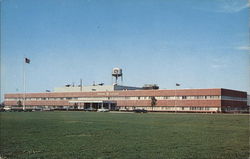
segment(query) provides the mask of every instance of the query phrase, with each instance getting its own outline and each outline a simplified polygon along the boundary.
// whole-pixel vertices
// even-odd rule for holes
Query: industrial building
[[[200,89],[172,89],[174,90],[161,89],[156,85],[146,85],[143,87],[135,87],[118,85],[117,81],[118,77],[123,75],[120,68],[117,75],[114,69],[112,74],[116,79],[115,83],[112,85],[99,84],[90,86],[84,86],[80,85],[78,86],[66,85],[65,87],[55,88],[54,92],[34,93],[19,93],[5,94],[4,99],[5,108],[14,109],[37,110],[80,110],[105,108],[110,110],[131,111],[138,109],[143,109],[148,111],[169,112],[245,112],[248,110],[247,101],[247,92],[226,89],[222,88]]]
[[[79,92],[57,92],[35,93],[27,93],[25,101],[25,109],[86,109],[91,107],[97,109],[103,107],[112,110],[124,110],[131,111],[134,109],[144,109],[150,111],[165,111],[171,112],[175,111],[182,112],[241,112],[247,110],[247,93],[239,91],[217,88],[214,89],[189,89],[167,90],[125,90],[103,91]],[[5,106],[18,108],[19,101],[23,101],[23,94],[5,94]],[[152,97],[156,98],[156,104],[152,106]]]

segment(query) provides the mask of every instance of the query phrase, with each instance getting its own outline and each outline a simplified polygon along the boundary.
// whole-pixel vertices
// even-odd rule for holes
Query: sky
[[[25,68],[26,78],[26,92],[42,92],[73,83],[78,84],[81,78],[84,85],[92,85],[94,81],[98,83],[112,84],[111,70],[115,67],[122,67],[124,76],[123,84],[131,86],[142,86],[146,84],[158,84],[161,89],[175,89],[176,82],[182,85],[177,89],[198,88],[227,88],[250,92],[250,82],[249,11],[249,5],[248,0],[127,0],[8,0],[0,0],[1,4],[1,101],[4,93],[18,93],[23,92],[23,68]],[[31,60],[30,64],[24,64],[24,56]]]

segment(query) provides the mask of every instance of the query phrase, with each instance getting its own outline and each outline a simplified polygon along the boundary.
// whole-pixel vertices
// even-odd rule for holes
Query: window
[[[177,96],[174,98],[178,99],[182,99],[182,96]]]

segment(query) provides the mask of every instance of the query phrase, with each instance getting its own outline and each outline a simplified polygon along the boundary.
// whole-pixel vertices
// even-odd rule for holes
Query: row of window
[[[34,101],[47,100],[151,100],[152,97],[148,96],[126,97],[114,96],[112,97],[59,97],[55,98],[53,97],[31,98],[27,97],[26,100]],[[213,99],[232,100],[242,101],[246,101],[248,99],[244,98],[235,97],[221,96],[156,96],[155,98],[158,100],[194,100],[198,99],[198,100],[202,99],[206,100]],[[6,101],[14,101],[21,100],[24,98],[6,98]]]
[[[121,110],[126,110],[141,109],[149,110],[160,111],[195,111],[193,110],[198,111],[219,111],[219,108],[215,107],[178,107],[180,106],[176,107],[172,106],[158,107],[136,107],[126,106],[128,107],[124,106],[126,107],[120,107]]]
[[[40,100],[151,100],[152,97],[148,96],[126,97],[115,96],[111,97],[59,97],[55,98],[51,97],[33,98],[26,97],[26,98],[24,99],[33,101]],[[220,96],[156,96],[155,98],[158,100],[170,100],[191,99],[220,99]],[[6,98],[6,101],[13,101],[20,100],[23,98]]]
[[[209,110],[211,108],[207,107],[190,107],[190,110]]]
[[[216,107],[183,107],[177,106],[179,107],[170,106],[152,107],[134,106],[123,106],[118,108],[120,109],[118,110],[125,111],[131,111],[135,109],[142,109],[150,111],[183,111],[220,111],[220,108]],[[72,106],[27,106],[27,108],[40,109],[45,109],[43,110],[52,109],[70,109],[75,108]],[[81,106],[78,107],[78,109],[83,109],[87,107]]]
[[[243,101],[247,101],[247,98],[234,97],[226,96],[221,96],[221,99],[224,100],[234,100]]]

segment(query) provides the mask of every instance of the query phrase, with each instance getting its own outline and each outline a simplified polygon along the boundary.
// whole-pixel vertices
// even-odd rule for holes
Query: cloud
[[[213,1],[202,1],[197,5],[193,7],[195,9],[204,11],[209,12],[228,13],[236,13],[241,11],[250,7],[250,2],[247,0],[215,0]]]
[[[238,50],[243,50],[250,51],[250,46],[240,46],[235,48]]]
[[[246,0],[221,0],[221,2],[220,0],[221,4],[217,10],[217,12],[230,13],[235,13],[250,7],[250,3]]]

